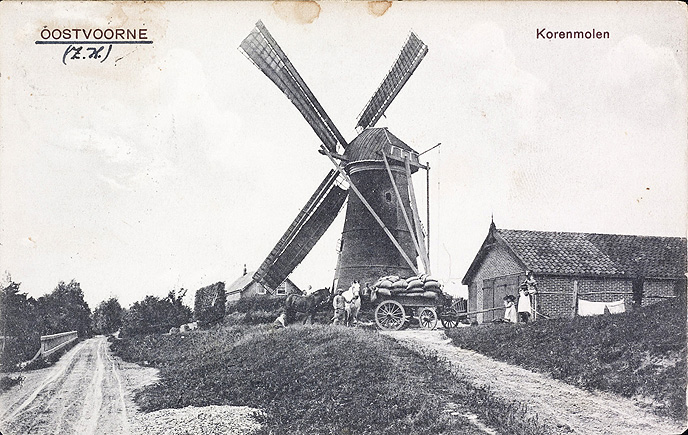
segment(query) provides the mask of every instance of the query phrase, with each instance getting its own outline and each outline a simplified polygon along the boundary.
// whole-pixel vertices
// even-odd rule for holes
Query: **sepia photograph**
[[[0,3],[0,435],[43,434],[680,434],[687,430],[688,12],[683,2],[284,1],[86,2],[5,1]]]

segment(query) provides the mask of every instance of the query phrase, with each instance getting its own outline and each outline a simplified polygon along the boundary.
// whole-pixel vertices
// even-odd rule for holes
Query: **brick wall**
[[[557,294],[541,294],[537,295],[538,311],[549,317],[568,317],[572,315],[573,299],[573,278],[557,276],[537,276],[538,287],[538,291],[547,293],[552,292]]]
[[[632,281],[628,279],[610,278],[588,278],[561,276],[537,276],[539,291],[544,293],[553,292],[558,294],[538,294],[538,311],[549,317],[570,317],[573,313],[573,297],[574,281],[578,281],[578,293],[596,293],[594,294],[580,295],[580,299],[596,302],[611,302],[624,299],[627,311],[632,303],[632,295],[611,294],[606,292],[632,292]]]
[[[676,281],[664,280],[648,280],[650,279],[644,281],[643,286],[643,293],[642,306],[646,306],[666,299],[666,297],[671,297],[675,296]]]

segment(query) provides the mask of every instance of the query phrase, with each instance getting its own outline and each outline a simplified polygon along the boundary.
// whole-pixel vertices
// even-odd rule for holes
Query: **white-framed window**
[[[283,281],[276,289],[276,295],[285,295],[287,294],[287,290],[286,281]]]
[[[256,294],[260,295],[264,295],[267,293],[266,289],[262,284],[258,283],[257,284]]]

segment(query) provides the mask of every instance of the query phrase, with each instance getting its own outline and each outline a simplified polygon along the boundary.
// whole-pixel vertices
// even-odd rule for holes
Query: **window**
[[[265,295],[267,292],[265,287],[261,284],[260,283],[256,283],[257,287],[256,292],[256,294],[263,295]]]
[[[276,295],[285,295],[287,294],[286,281],[283,281],[276,289]]]
[[[385,194],[385,198],[387,202],[392,202],[392,197],[391,192],[386,192]]]

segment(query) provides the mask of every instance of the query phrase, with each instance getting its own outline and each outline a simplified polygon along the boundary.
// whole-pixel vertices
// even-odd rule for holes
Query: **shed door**
[[[483,280],[483,304],[482,309],[495,308],[503,308],[504,305],[503,300],[506,295],[511,295],[518,296],[518,290],[522,277],[515,275],[511,275],[490,279]],[[486,312],[482,316],[483,322],[490,322],[494,320],[503,318],[504,310],[495,310]]]
[[[508,294],[507,287],[511,277],[500,277],[495,279],[494,290],[493,303],[493,307],[504,307],[503,301],[504,297]],[[503,318],[504,314],[503,310],[493,311],[493,319]]]
[[[504,307],[504,297],[511,294],[517,298],[519,293],[518,291],[520,282],[523,280],[519,275],[511,275],[509,276],[499,277],[494,280],[493,307]],[[494,319],[503,318],[504,310],[495,311],[493,317]]]
[[[524,275],[518,276],[520,275],[513,275],[504,278],[504,289],[505,293],[502,298],[506,295],[511,295],[518,298],[519,292],[519,287],[521,282],[525,279]]]

